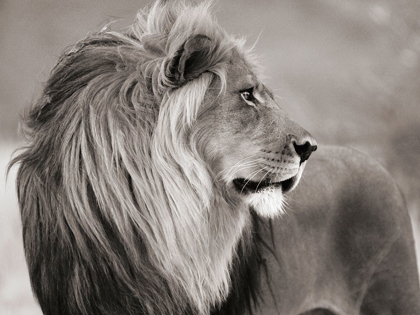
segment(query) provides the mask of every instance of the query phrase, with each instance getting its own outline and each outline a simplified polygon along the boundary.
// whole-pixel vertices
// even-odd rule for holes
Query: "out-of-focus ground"
[[[274,90],[286,111],[314,135],[320,144],[335,144],[351,146],[376,158],[390,171],[399,184],[406,198],[417,235],[420,216],[420,0],[313,0],[257,1],[221,0],[214,6],[219,22],[231,33],[248,36],[249,46],[258,39],[255,50],[265,67],[266,83]],[[20,145],[17,131],[18,113],[36,99],[48,74],[64,47],[71,45],[91,31],[96,31],[112,20],[121,19],[113,28],[128,25],[134,18],[135,12],[149,2],[136,0],[117,1],[105,0],[100,1],[2,0],[0,6],[0,223],[0,315],[36,315],[41,313],[32,298],[22,249],[21,230],[14,187],[14,170],[10,176],[6,187],[3,175],[13,149]]]

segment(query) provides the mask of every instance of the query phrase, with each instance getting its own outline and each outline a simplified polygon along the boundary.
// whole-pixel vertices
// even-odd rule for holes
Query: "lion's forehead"
[[[227,68],[227,85],[229,90],[234,91],[238,91],[249,88],[254,87],[262,94],[265,88],[265,87],[261,80],[255,72],[254,68],[248,64],[247,64],[245,60],[237,60],[236,62],[231,64]]]

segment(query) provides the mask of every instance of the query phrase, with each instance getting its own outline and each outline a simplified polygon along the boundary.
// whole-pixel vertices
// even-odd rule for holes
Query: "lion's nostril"
[[[298,145],[296,141],[293,141],[293,145],[297,154],[301,157],[308,153],[309,151],[311,146],[308,140],[307,142],[306,142],[302,145]]]
[[[300,145],[295,141],[293,141],[293,145],[296,152],[299,156],[301,159],[301,163],[302,163],[307,160],[310,156],[312,152],[317,150],[317,145],[312,145],[310,141],[306,141],[304,144]]]

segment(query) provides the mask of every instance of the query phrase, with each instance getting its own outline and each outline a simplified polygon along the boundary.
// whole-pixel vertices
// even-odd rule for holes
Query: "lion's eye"
[[[250,89],[245,90],[240,93],[242,98],[249,104],[251,105],[255,105],[254,88],[250,88]]]

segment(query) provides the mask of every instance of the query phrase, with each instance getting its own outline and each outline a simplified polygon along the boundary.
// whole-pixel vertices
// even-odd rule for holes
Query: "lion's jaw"
[[[273,183],[263,188],[254,190],[255,191],[248,191],[243,197],[244,203],[262,217],[273,218],[283,214],[286,202],[284,194],[293,190],[298,184],[302,175],[305,164],[304,162],[299,168],[296,174],[284,180],[272,180]]]

